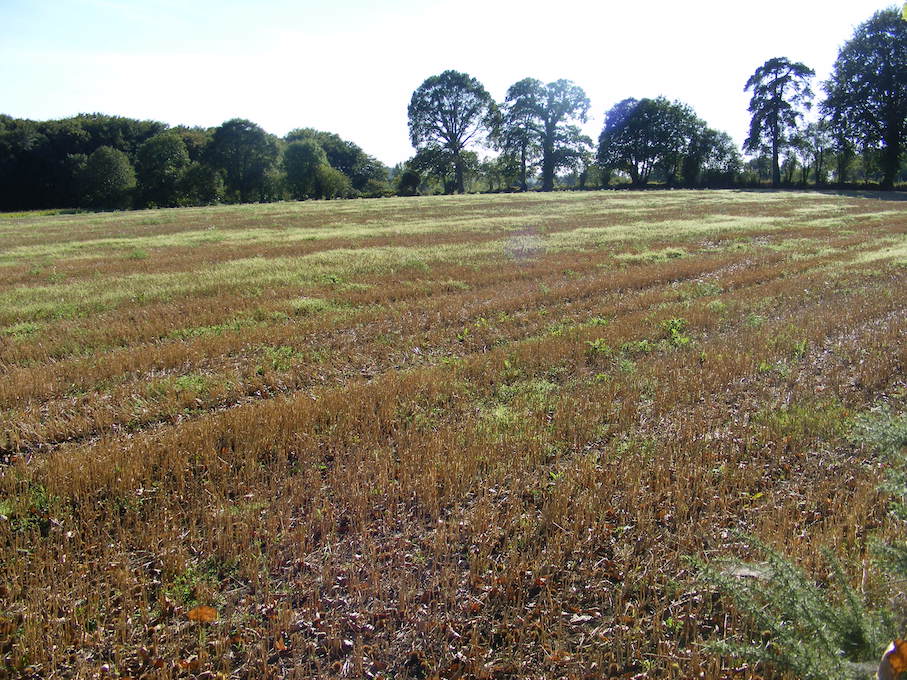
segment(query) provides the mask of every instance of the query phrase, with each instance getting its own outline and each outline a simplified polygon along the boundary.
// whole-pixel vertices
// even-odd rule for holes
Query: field
[[[748,536],[779,549],[820,581],[827,577],[820,549],[833,549],[854,585],[884,598],[887,584],[863,572],[868,538],[900,535],[878,488],[885,462],[849,436],[854,418],[883,402],[902,410],[907,399],[907,204],[897,195],[670,191],[471,196],[272,204],[97,214],[0,216],[0,677],[694,678],[756,678],[768,673],[705,650],[703,642],[747,631],[745,618],[698,580],[691,558],[759,558]]]

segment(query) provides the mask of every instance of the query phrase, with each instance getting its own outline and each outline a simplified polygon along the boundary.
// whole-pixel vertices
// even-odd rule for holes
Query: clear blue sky
[[[597,139],[605,110],[624,97],[664,96],[688,102],[706,122],[742,142],[748,126],[746,79],[766,59],[783,55],[816,69],[819,81],[827,76],[839,48],[857,25],[891,2],[805,0],[612,2],[604,0],[500,0],[334,0],[261,0],[257,2],[195,0],[0,0],[0,113],[38,120],[94,112],[160,120],[170,124],[215,126],[232,117],[246,117],[279,136],[298,126],[334,131],[391,165],[413,155],[407,134],[406,107],[412,92],[427,77],[452,67],[476,76],[499,101],[511,84],[527,76],[549,81],[567,77],[585,89],[593,104],[586,132]]]

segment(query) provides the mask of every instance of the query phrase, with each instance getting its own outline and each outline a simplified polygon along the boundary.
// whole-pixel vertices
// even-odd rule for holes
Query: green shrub
[[[869,609],[862,597],[849,584],[838,561],[828,553],[824,554],[832,571],[831,581],[824,587],[816,584],[801,570],[767,546],[756,543],[765,557],[765,562],[754,564],[726,560],[707,565],[699,564],[701,578],[730,598],[736,609],[749,618],[751,634],[748,638],[726,639],[709,645],[714,651],[750,662],[766,664],[780,670],[788,670],[804,680],[829,680],[859,677],[878,660],[895,631],[889,614]]]
[[[824,553],[832,574],[829,584],[818,585],[786,559],[766,546],[755,543],[767,559],[761,564],[742,564],[727,560],[709,564],[697,563],[701,579],[729,597],[737,609],[750,620],[750,631],[758,631],[747,639],[727,639],[711,645],[714,650],[724,654],[790,671],[805,680],[822,680],[870,677],[890,640],[903,634],[907,619],[903,612],[872,610],[862,595],[851,587],[838,561],[829,553]],[[852,433],[853,442],[867,445],[890,460],[890,471],[882,488],[892,495],[892,513],[902,521],[907,520],[907,413],[894,414],[886,407],[874,409],[858,418]],[[891,583],[903,585],[907,579],[907,546],[903,542],[891,543],[876,541],[873,546],[874,562],[895,577]]]

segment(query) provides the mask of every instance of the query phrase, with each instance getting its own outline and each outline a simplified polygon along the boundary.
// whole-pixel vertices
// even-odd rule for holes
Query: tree
[[[796,129],[797,118],[801,115],[800,107],[809,110],[813,94],[808,80],[815,75],[814,71],[801,63],[779,57],[768,60],[753,73],[747,81],[743,91],[753,91],[748,110],[752,115],[749,135],[744,144],[746,151],[757,153],[768,147],[772,157],[772,186],[777,187],[780,183],[779,156],[787,141],[788,134]]]
[[[317,178],[318,168],[328,165],[327,157],[323,149],[314,139],[309,138],[302,141],[293,141],[284,149],[283,159],[288,185],[293,198],[298,199],[313,198],[318,197]]]
[[[705,186],[710,187],[728,187],[733,185],[742,168],[742,161],[735,142],[727,133],[714,130],[704,125],[697,128],[691,139],[687,153],[682,162],[682,171],[685,185],[689,187]]]
[[[464,152],[469,144],[479,142],[483,134],[493,130],[496,126],[497,109],[493,100],[478,80],[464,73],[448,70],[438,75],[429,77],[414,91],[408,109],[408,116],[410,140],[417,151],[428,150],[443,151],[448,154],[453,165],[455,181],[453,188],[460,193],[465,193],[464,173],[465,167]]]
[[[574,167],[582,158],[583,151],[591,145],[591,140],[581,134],[578,127],[568,124],[569,121],[585,122],[590,103],[583,90],[568,80],[562,79],[545,85],[541,92],[539,113],[540,121],[540,144],[542,152],[542,191],[552,191],[554,184],[554,177],[557,170],[563,167]]]
[[[798,157],[801,171],[801,184],[806,185],[810,171],[813,173],[817,187],[825,184],[827,180],[827,160],[833,145],[827,122],[823,120],[818,122],[811,122],[800,129],[792,136],[791,145]]]
[[[89,155],[81,175],[83,190],[82,204],[93,208],[128,208],[131,202],[131,194],[136,185],[135,172],[125,153],[109,146],[102,146]]]
[[[96,113],[92,114],[81,114],[71,119],[89,134],[91,148],[83,150],[89,153],[101,146],[108,146],[126,153],[131,162],[134,161],[137,150],[146,140],[164,131],[167,127],[164,123],[146,120],[142,121],[124,117]]]
[[[542,191],[551,191],[554,186],[554,178],[558,170],[564,168],[577,169],[591,143],[571,121],[585,122],[590,102],[582,89],[568,80],[562,79],[544,85],[536,79],[526,78],[509,87],[504,106],[500,138],[504,151],[510,155],[519,155],[521,188],[524,192],[527,187],[526,175],[528,166],[537,159],[541,157]]]
[[[629,175],[634,186],[645,186],[656,169],[662,172],[667,183],[673,182],[684,157],[688,153],[695,131],[704,125],[687,105],[660,97],[654,99],[626,99],[618,103],[607,112],[603,129],[599,138],[598,161],[606,178],[612,170],[621,170]]]
[[[418,151],[415,156],[407,161],[407,167],[420,174],[426,184],[430,184],[429,179],[433,178],[442,192],[449,194],[458,190],[458,183],[461,178],[465,187],[479,170],[479,161],[476,153],[471,151],[462,151],[459,157],[459,166],[453,154],[447,148],[427,147]],[[458,169],[461,174],[458,180]]]
[[[216,129],[208,148],[208,160],[214,167],[224,170],[227,191],[231,193],[234,199],[246,202],[258,199],[264,184],[266,175],[278,155],[276,140],[257,125],[245,119],[230,119]]]
[[[171,207],[178,205],[182,199],[180,193],[182,177],[190,162],[189,154],[185,143],[179,134],[168,131],[154,136],[143,143],[138,149],[136,167],[137,182],[142,202],[146,205],[166,206]]]
[[[189,205],[208,205],[218,203],[223,200],[225,191],[222,171],[217,170],[209,165],[198,162],[192,162],[184,171],[180,185],[180,192]]]
[[[411,169],[404,169],[399,175],[396,182],[397,188],[397,194],[401,196],[413,196],[417,195],[419,186],[421,183],[422,179],[419,173]]]
[[[387,180],[387,168],[379,161],[373,157],[366,154],[361,147],[352,142],[346,141],[336,134],[317,130],[310,128],[293,129],[284,139],[288,142],[311,140],[319,144],[324,151],[329,165],[333,168],[342,172],[348,177],[353,189],[362,192],[368,192],[368,188],[378,186]]]
[[[832,128],[839,134],[864,147],[878,149],[883,188],[892,189],[898,171],[907,133],[907,25],[896,8],[889,8],[875,13],[869,20],[858,26],[852,38],[840,50],[830,78],[824,85],[828,96],[822,105],[823,112],[830,118]]]
[[[328,164],[319,165],[315,170],[315,193],[318,198],[327,199],[341,198],[348,197],[352,188],[349,177],[344,173],[332,167]]]
[[[673,187],[682,168],[683,161],[690,153],[694,140],[701,136],[706,128],[705,122],[699,119],[689,105],[679,102],[669,102],[660,96],[656,101],[657,131],[661,156],[658,165],[668,186]]]
[[[502,124],[499,131],[498,142],[505,155],[518,159],[520,189],[525,192],[528,188],[527,179],[528,170],[539,156],[540,117],[539,113],[543,84],[538,79],[526,78],[512,85],[508,90],[502,112]]]

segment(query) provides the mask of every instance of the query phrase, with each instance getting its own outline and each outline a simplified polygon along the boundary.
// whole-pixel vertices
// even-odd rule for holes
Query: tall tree
[[[891,189],[898,171],[907,133],[907,23],[896,8],[890,8],[875,13],[869,20],[858,26],[852,38],[840,50],[830,78],[824,85],[828,96],[822,105],[823,112],[829,117],[833,129],[866,149],[879,149],[883,188]]]
[[[469,144],[478,142],[484,134],[495,129],[497,110],[494,101],[478,80],[464,73],[448,70],[438,75],[429,77],[413,93],[408,109],[409,133],[412,144],[418,150],[442,150],[448,152],[454,167],[455,181],[455,191],[465,193],[464,173],[465,167],[464,152]]]
[[[583,90],[568,80],[562,79],[545,85],[540,94],[540,144],[542,152],[542,191],[549,191],[553,190],[555,173],[559,168],[574,165],[580,160],[585,147],[591,147],[591,140],[581,134],[575,125],[570,125],[570,121],[585,122],[590,103]]]
[[[233,194],[232,198],[245,202],[256,200],[260,195],[268,171],[277,158],[278,150],[276,140],[256,124],[244,119],[236,119],[228,120],[215,130],[207,150],[209,162],[215,167],[224,170],[227,190]]]
[[[634,186],[645,186],[656,169],[662,172],[667,183],[673,182],[696,129],[702,124],[687,105],[660,97],[654,99],[645,98],[640,101],[630,97],[618,103],[606,113],[604,126],[599,139],[598,160],[605,177],[613,170],[621,170],[629,175]]]
[[[752,115],[749,135],[743,144],[746,150],[757,153],[768,147],[772,160],[772,186],[777,187],[780,183],[779,155],[785,144],[790,133],[796,130],[797,120],[803,108],[809,110],[813,94],[808,80],[815,75],[813,70],[799,62],[793,62],[783,57],[769,59],[747,79],[744,91],[753,90],[748,110]]]
[[[654,113],[653,100],[648,99],[638,100],[634,98],[627,98],[614,105],[605,115],[604,126],[599,138],[598,161],[604,176],[608,176],[612,170],[620,170],[630,175],[632,186],[644,186],[653,170],[658,159],[658,150],[655,137],[652,133],[654,126]]]
[[[667,185],[673,187],[682,168],[683,161],[689,154],[695,138],[706,128],[706,124],[698,118],[690,106],[678,101],[670,102],[662,96],[654,100],[655,131],[660,158],[657,165]]]
[[[538,79],[526,78],[512,85],[508,90],[503,107],[499,143],[505,155],[512,157],[519,163],[519,182],[521,191],[526,191],[528,187],[527,177],[528,171],[537,158],[540,151],[539,141],[540,131],[540,113],[543,84]]]

